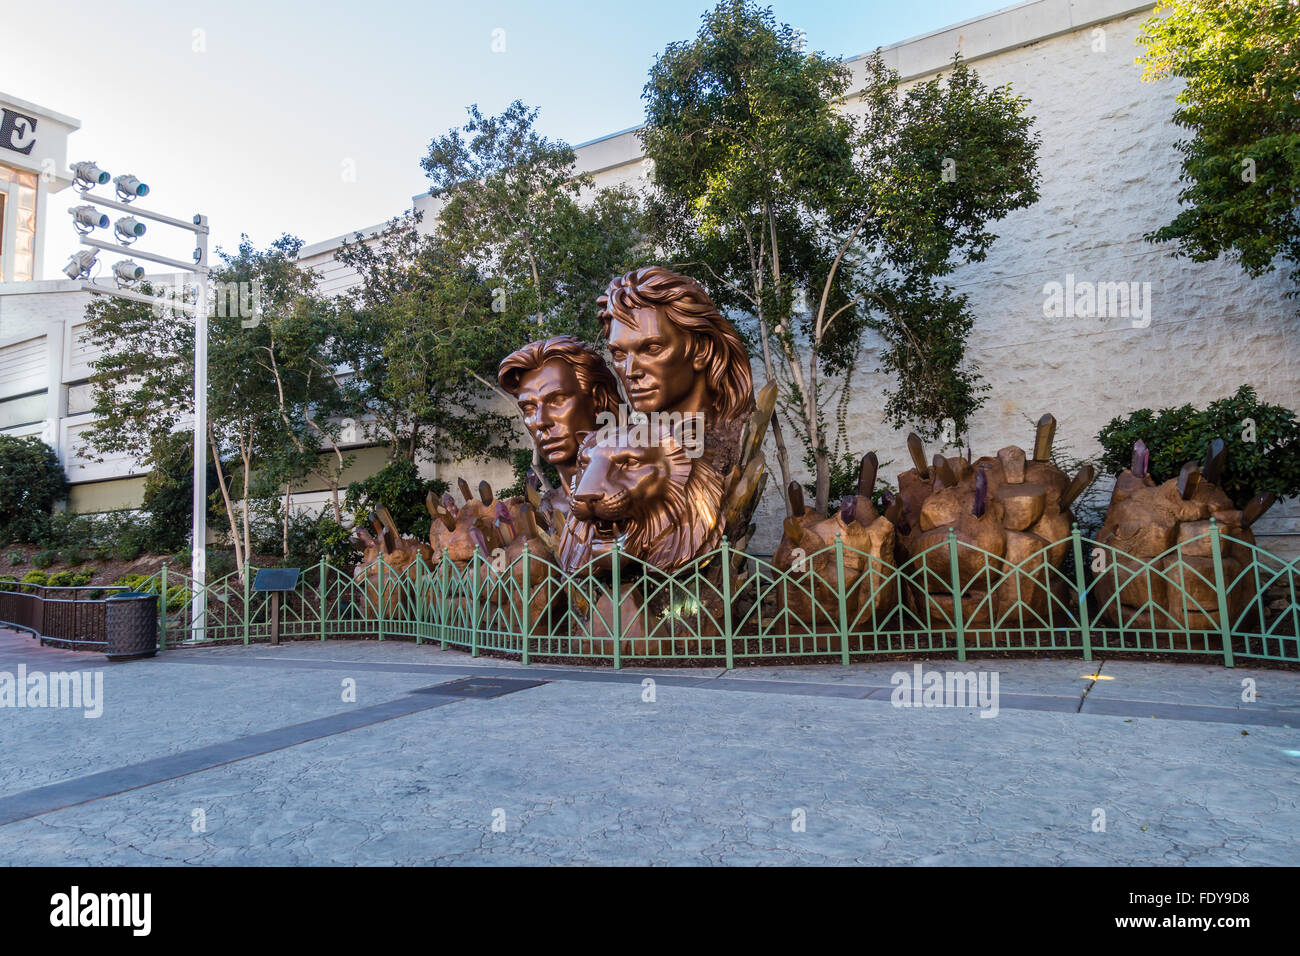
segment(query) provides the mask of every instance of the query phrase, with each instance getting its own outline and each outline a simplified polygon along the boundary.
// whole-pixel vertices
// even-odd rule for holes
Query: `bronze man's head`
[[[582,437],[596,429],[598,416],[605,411],[616,415],[620,402],[617,381],[600,355],[573,336],[563,335],[529,343],[506,357],[499,366],[498,381],[502,388],[515,398],[524,414],[525,424],[545,459],[555,466],[571,465],[576,458]]]
[[[611,281],[605,294],[599,298],[600,318],[614,364],[634,409],[639,412],[700,412],[723,419],[733,419],[752,409],[752,377],[743,342],[707,293],[694,279],[660,266],[641,267]]]

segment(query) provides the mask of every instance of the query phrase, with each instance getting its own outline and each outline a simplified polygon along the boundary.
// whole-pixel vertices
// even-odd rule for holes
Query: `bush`
[[[48,575],[43,570],[31,570],[20,579],[22,583],[38,585],[48,585]]]
[[[50,575],[47,582],[47,586],[68,587],[81,587],[89,583],[94,573],[88,569],[76,571],[66,570]]]
[[[0,434],[0,536],[5,541],[22,541],[35,542],[44,532],[55,504],[67,497],[67,483],[55,452],[38,437],[17,438]]]
[[[32,559],[32,563],[36,568],[43,569],[49,568],[58,558],[58,552],[48,549],[37,552]]]
[[[1220,486],[1239,508],[1255,495],[1269,490],[1280,497],[1300,495],[1300,422],[1292,410],[1259,402],[1253,386],[1242,385],[1233,396],[1212,402],[1202,411],[1190,405],[1156,411],[1141,409],[1110,421],[1097,436],[1104,450],[1101,460],[1103,471],[1116,475],[1131,465],[1133,443],[1141,437],[1150,451],[1150,473],[1157,483],[1176,476],[1187,461],[1201,462],[1212,439],[1223,438],[1227,448],[1227,463]]]
[[[354,482],[347,487],[344,506],[356,514],[358,523],[364,523],[370,511],[382,504],[387,507],[402,532],[423,538],[427,536],[431,520],[425,504],[427,495],[431,490],[437,497],[448,491],[449,485],[441,479],[422,480],[414,463],[405,459],[390,462],[372,476],[360,482]]]
[[[84,563],[85,559],[84,555],[80,549],[74,547],[63,550],[60,554],[60,560],[64,563],[71,566],[76,566]]]
[[[16,549],[14,549],[8,552],[7,556],[10,566],[16,566],[25,563],[26,557],[23,551]]]

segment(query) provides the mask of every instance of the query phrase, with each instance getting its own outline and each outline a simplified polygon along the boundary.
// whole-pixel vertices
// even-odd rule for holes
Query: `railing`
[[[1300,566],[1227,536],[1213,523],[1210,530],[1144,562],[1074,532],[1016,563],[950,537],[897,568],[836,542],[787,570],[724,545],[670,576],[615,550],[610,567],[567,574],[526,551],[509,564],[478,554],[463,568],[449,562],[398,568],[381,561],[353,575],[324,562],[303,572],[296,589],[281,596],[281,637],[324,640],[334,637],[398,638],[518,656],[525,664],[538,659],[637,660],[754,660],[861,659],[875,655],[953,654],[959,659],[982,652],[1076,651],[1086,659],[1103,652],[1213,655],[1229,667],[1239,658],[1300,662]],[[193,632],[184,606],[160,612],[160,646],[269,640],[270,595],[252,592],[247,579],[235,573],[208,584],[208,613],[202,629]],[[191,580],[165,568],[150,585],[161,593]]]
[[[0,624],[30,631],[44,642],[52,642],[80,649],[103,650],[107,645],[107,612],[105,599],[99,596],[105,592],[118,592],[131,590],[123,586],[93,586],[59,587],[4,581],[0,583]]]

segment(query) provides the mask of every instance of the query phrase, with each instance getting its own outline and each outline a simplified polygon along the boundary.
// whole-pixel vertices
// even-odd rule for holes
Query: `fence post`
[[[422,554],[417,554],[415,565],[415,574],[411,589],[411,621],[415,635],[415,643],[418,645],[422,643],[425,622],[423,618],[423,610],[426,604],[422,597],[426,589],[425,582],[425,568]]]
[[[471,657],[478,657],[478,616],[480,581],[479,566],[480,555],[477,547],[471,556],[472,572],[471,618]]]
[[[529,663],[530,625],[530,552],[529,543],[525,541],[522,553],[523,568],[521,625],[522,639],[522,662],[526,667]]]
[[[1211,516],[1210,529],[1212,554],[1220,623],[1220,630],[1225,667],[1234,667],[1227,596],[1222,562],[1220,532],[1217,520]],[[1183,604],[1186,609],[1187,601],[1185,591]],[[1192,646],[1188,637],[1188,647]]]
[[[159,624],[160,634],[159,642],[161,650],[165,650],[167,645],[167,621],[168,607],[167,584],[167,562],[164,561],[161,568],[160,577],[160,594],[159,609],[160,620]]]
[[[731,553],[728,539],[724,534],[721,545],[721,562],[726,666],[728,670],[734,669],[733,629],[732,612],[731,575]]]
[[[1090,661],[1092,657],[1089,610],[1088,611],[1086,583],[1081,539],[1078,525],[1076,521],[1072,525],[1072,544],[1078,602],[1079,619],[1084,660]]]
[[[251,616],[250,597],[250,591],[252,571],[252,566],[248,563],[246,555],[242,576],[243,594],[243,619],[242,636],[244,645],[250,644],[250,620]]]
[[[387,610],[384,578],[385,556],[381,554],[378,558],[377,575],[377,639],[382,642],[384,638],[384,627]]]
[[[966,652],[964,626],[964,614],[962,602],[962,591],[959,572],[957,542],[954,529],[949,527],[948,543],[950,562],[951,585],[954,608],[954,623],[956,631],[957,647],[957,659],[963,662],[966,658]]]
[[[837,531],[835,537],[835,555],[838,607],[839,634],[841,646],[841,664],[847,666],[849,659],[847,608],[844,570],[843,541],[841,532]]]
[[[319,569],[319,595],[318,602],[320,621],[320,640],[325,641],[327,637],[326,626],[326,611],[328,602],[327,597],[327,561],[322,553]]]
[[[441,649],[445,651],[447,646],[448,616],[447,595],[449,586],[448,575],[448,566],[449,560],[445,549],[440,556],[439,565],[439,575],[437,587],[438,594],[436,606],[438,617]]]
[[[621,613],[621,563],[620,559],[621,547],[617,537],[612,546],[612,580],[613,602],[612,618],[613,648],[613,668],[618,669],[622,667],[621,654],[622,626]]]

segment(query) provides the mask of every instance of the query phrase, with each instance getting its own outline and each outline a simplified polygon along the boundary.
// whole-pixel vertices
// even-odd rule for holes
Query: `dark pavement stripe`
[[[215,767],[456,702],[461,698],[421,695],[405,695],[397,699],[190,750],[39,787],[0,798],[0,826],[56,810],[207,770]]]

